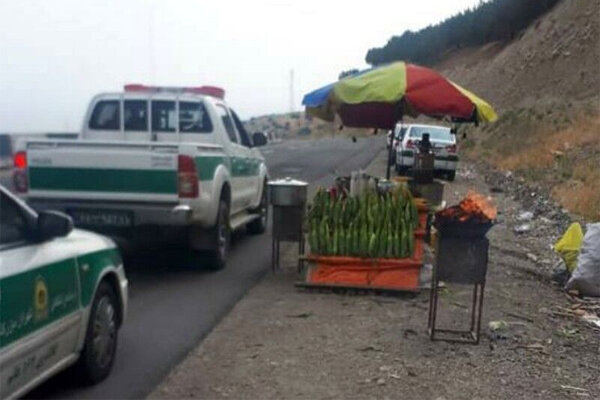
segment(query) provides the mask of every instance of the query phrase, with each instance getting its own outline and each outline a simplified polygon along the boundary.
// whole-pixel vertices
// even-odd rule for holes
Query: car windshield
[[[431,140],[450,141],[454,141],[453,135],[451,134],[450,129],[445,127],[427,126],[413,126],[410,131],[410,138],[421,138],[424,133],[429,133]]]

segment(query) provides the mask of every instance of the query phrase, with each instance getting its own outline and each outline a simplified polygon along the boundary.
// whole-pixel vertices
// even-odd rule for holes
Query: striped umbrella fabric
[[[337,113],[345,126],[390,129],[405,115],[415,117],[422,114],[434,117],[451,117],[457,120],[475,122],[494,122],[497,118],[496,113],[487,102],[434,71],[428,68],[404,62],[395,62],[384,66],[366,70],[318,89],[304,96],[303,103],[308,114],[329,121],[333,121]]]

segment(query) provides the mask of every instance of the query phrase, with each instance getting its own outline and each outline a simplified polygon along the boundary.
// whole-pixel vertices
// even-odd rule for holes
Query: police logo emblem
[[[48,314],[48,289],[46,283],[42,277],[37,277],[34,288],[34,304],[35,316],[36,320],[47,318]]]

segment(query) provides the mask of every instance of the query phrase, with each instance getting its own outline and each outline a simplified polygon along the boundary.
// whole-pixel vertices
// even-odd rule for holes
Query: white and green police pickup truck
[[[265,136],[260,134],[250,137],[239,118],[223,100],[224,93],[221,89],[207,86],[188,88],[126,85],[123,92],[96,95],[90,103],[80,136],[77,140],[27,140],[14,157],[15,170],[14,184],[17,191],[35,209],[57,209],[71,215],[76,225],[111,235],[116,238],[127,237],[144,242],[167,239],[187,244],[194,252],[207,251],[211,259],[208,266],[217,269],[225,266],[231,231],[246,225],[251,233],[263,233],[267,223],[267,169],[263,157],[257,147],[266,144]]]
[[[106,377],[110,371],[115,357],[118,330],[125,318],[127,306],[127,283],[119,251],[112,240],[94,233],[73,229],[73,222],[67,215],[53,211],[45,211],[38,214],[0,185],[0,399],[21,396],[51,376],[73,364],[78,363],[77,370],[88,383],[95,383]]]

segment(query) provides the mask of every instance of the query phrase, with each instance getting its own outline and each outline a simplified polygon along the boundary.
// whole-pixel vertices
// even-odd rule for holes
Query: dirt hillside
[[[510,43],[491,43],[481,47],[460,49],[448,53],[435,68],[458,83],[472,90],[492,103],[501,116],[496,123],[474,129],[468,128],[467,139],[462,142],[463,152],[474,159],[485,159],[497,167],[514,173],[545,190],[571,211],[594,220],[600,219],[600,0],[564,0],[548,13],[540,18]]]

